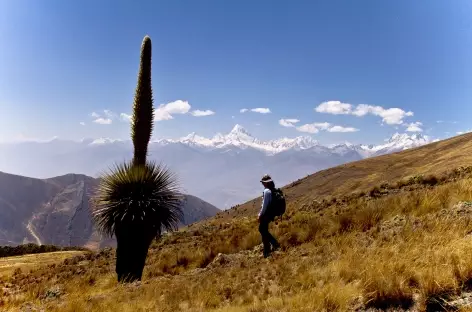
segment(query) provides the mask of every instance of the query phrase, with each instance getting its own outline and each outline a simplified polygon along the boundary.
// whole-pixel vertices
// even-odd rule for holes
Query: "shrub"
[[[380,196],[381,194],[380,188],[377,186],[376,186],[372,188],[369,193],[369,196],[374,197],[374,198]]]
[[[421,181],[423,184],[433,186],[439,183],[439,179],[434,175],[431,174],[427,176]]]

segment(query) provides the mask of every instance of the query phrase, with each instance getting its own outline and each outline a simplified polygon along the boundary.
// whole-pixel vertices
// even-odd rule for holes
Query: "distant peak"
[[[388,141],[389,142],[397,142],[410,139],[411,140],[423,140],[427,139],[427,137],[419,133],[412,134],[410,135],[406,133],[400,133],[396,132],[398,133],[394,133]]]
[[[250,137],[252,137],[252,135],[242,126],[238,124],[236,124],[233,128],[229,134],[231,135],[235,135],[237,136],[242,135]]]
[[[240,124],[236,124],[231,131],[231,133],[247,133],[246,129],[241,125]]]
[[[110,144],[118,142],[123,142],[123,140],[119,139],[103,138],[99,138],[94,140],[91,142],[87,144],[90,145],[97,145]]]
[[[197,136],[196,132],[192,132],[186,136],[181,139],[184,140],[190,140],[195,139],[196,135]]]

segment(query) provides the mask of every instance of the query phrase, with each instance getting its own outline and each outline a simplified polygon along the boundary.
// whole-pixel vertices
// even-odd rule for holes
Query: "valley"
[[[90,199],[98,185],[99,180],[83,175],[71,174],[43,180],[8,174],[0,172],[0,240],[3,245],[14,245],[30,243],[64,246],[85,246],[92,249],[96,249],[116,245],[115,238],[104,237],[97,232],[92,222],[91,215]],[[212,216],[221,211],[212,205],[192,195],[185,195],[182,208],[185,217],[178,225],[183,226]]]

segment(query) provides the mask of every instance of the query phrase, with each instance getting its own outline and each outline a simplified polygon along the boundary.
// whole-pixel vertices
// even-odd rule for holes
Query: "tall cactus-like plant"
[[[134,156],[131,162],[117,165],[108,172],[102,175],[97,193],[92,199],[94,209],[92,215],[95,223],[99,231],[110,236],[115,235],[117,240],[116,261],[116,273],[120,282],[129,282],[141,280],[149,246],[154,238],[160,236],[162,230],[175,230],[183,215],[181,207],[183,197],[178,190],[175,177],[169,170],[162,166],[146,160],[148,147],[153,128],[153,105],[151,83],[151,39],[146,35],[141,48],[141,60],[133,108],[133,115],[131,125],[131,135],[134,147]]]
[[[144,165],[146,161],[148,144],[152,135],[154,114],[153,103],[151,79],[151,70],[152,46],[150,36],[145,36],[141,48],[141,56],[137,87],[136,88],[134,100],[133,111],[134,112],[131,123],[131,135],[134,147],[134,152],[133,165]]]

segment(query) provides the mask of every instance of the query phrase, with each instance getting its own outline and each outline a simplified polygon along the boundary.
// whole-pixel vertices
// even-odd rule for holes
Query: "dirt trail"
[[[38,245],[42,245],[42,243],[40,239],[36,234],[34,231],[33,226],[31,222],[32,221],[29,221],[27,227],[27,228],[30,233],[35,239]]]

